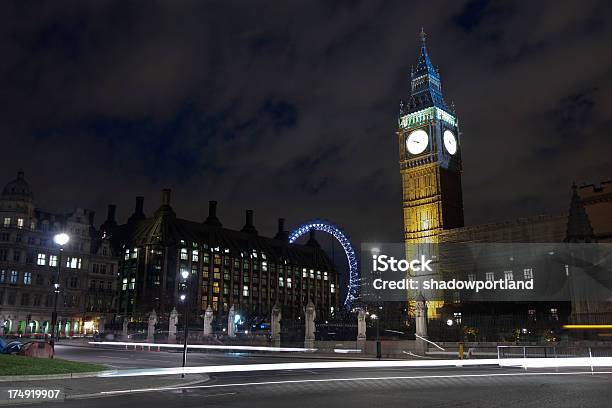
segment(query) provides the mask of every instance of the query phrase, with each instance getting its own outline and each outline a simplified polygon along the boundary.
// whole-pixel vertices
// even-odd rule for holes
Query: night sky
[[[316,216],[330,219],[346,229],[356,241],[402,241],[401,194],[396,130],[399,99],[408,97],[411,65],[416,64],[421,26],[427,33],[429,54],[440,71],[446,101],[455,103],[462,131],[464,202],[467,225],[546,213],[555,214],[568,209],[571,181],[592,183],[612,179],[612,29],[609,1],[538,2],[385,2],[371,1],[290,1],[36,2],[27,7],[18,2],[2,2],[0,16],[0,134],[2,138],[1,183],[9,182],[22,167],[40,207],[52,209],[82,207],[97,210],[97,224],[105,220],[107,203],[117,204],[120,222],[132,212],[134,196],[145,195],[145,211],[149,215],[159,206],[162,187],[173,188],[173,205],[180,217],[202,221],[207,215],[207,200],[219,200],[219,216],[226,227],[241,228],[246,207],[255,209],[255,223],[261,234],[274,234],[277,217],[285,217],[289,227]]]

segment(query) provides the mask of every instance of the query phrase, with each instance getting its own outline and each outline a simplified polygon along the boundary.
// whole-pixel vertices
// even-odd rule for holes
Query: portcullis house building
[[[339,307],[338,276],[333,263],[320,247],[312,232],[307,244],[288,244],[288,233],[284,229],[284,221],[279,218],[277,234],[272,238],[260,236],[253,223],[253,212],[247,209],[245,226],[239,231],[225,228],[216,216],[216,201],[209,202],[209,215],[205,220],[193,221],[178,218],[170,203],[171,190],[163,190],[161,206],[149,218],[144,215],[142,196],[136,198],[135,210],[126,223],[118,226],[114,218],[115,206],[109,206],[109,218],[101,227],[110,238],[116,251],[120,254],[118,314],[133,321],[144,322],[153,310],[165,321],[174,307],[182,313],[180,299],[184,275],[189,276],[186,280],[189,306],[192,324],[210,305],[220,323],[232,307],[247,320],[254,323],[268,321],[272,307],[276,304],[281,308],[284,319],[298,319],[310,300],[316,306],[317,318],[324,318],[334,313]]]

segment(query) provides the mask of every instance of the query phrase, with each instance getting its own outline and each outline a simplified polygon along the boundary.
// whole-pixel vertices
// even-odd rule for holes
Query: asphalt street
[[[520,369],[487,369],[474,367],[470,368],[424,369],[389,369],[321,370],[231,373],[215,375],[208,381],[179,388],[165,389],[133,389],[128,392],[102,394],[95,398],[68,400],[44,406],[49,407],[111,407],[116,408],[161,407],[314,407],[318,408],[331,407],[484,407],[568,407],[609,407],[612,394],[612,373],[572,373],[551,371],[527,372]]]
[[[608,369],[566,371],[557,369],[525,370],[517,368],[505,369],[488,367],[438,368],[374,368],[282,370],[264,372],[250,371],[213,374],[207,381],[192,382],[186,386],[158,387],[126,378],[121,387],[114,386],[105,391],[91,394],[84,398],[74,395],[62,402],[44,404],[45,407],[94,407],[133,408],[159,406],[170,408],[179,407],[320,407],[434,407],[438,408],[453,407],[533,407],[602,408],[612,406],[612,368]],[[95,348],[58,346],[58,357],[106,364],[119,369],[133,368],[176,367],[181,363],[181,352],[154,352],[109,348]],[[189,365],[253,364],[297,361],[295,356],[248,355],[236,353],[189,353]]]
[[[56,357],[69,360],[103,364],[115,369],[174,367],[182,366],[182,351],[145,351],[138,349],[111,346],[81,347],[62,345],[56,345]],[[238,364],[278,363],[287,362],[304,361],[312,360],[300,353],[273,354],[267,353],[254,354],[242,353],[233,353],[216,351],[204,352],[199,351],[195,352],[189,351],[187,360],[188,366]],[[327,358],[315,357],[314,361],[323,361]],[[340,356],[329,360],[340,358]]]

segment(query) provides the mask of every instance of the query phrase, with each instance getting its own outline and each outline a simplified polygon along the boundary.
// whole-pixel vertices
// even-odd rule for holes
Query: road
[[[207,382],[178,389],[141,392],[137,390],[130,393],[83,400],[68,400],[62,403],[46,404],[46,407],[94,407],[132,408],[162,406],[166,408],[183,407],[314,407],[318,408],[331,407],[371,408],[376,407],[487,407],[568,407],[595,407],[600,408],[610,406],[612,374],[572,374],[524,372],[519,369],[510,370],[473,368],[465,369],[403,369],[294,371],[230,373],[215,375]]]
[[[407,407],[472,407],[535,407],[599,408],[612,406],[612,369],[599,369],[593,374],[576,370],[572,372],[552,369],[531,370],[476,367],[464,368],[437,368],[371,368],[286,370],[262,372],[237,372],[212,374],[209,381],[171,389],[148,389],[141,387],[130,391],[78,400],[67,400],[61,403],[45,404],[45,407],[94,407],[133,408],[159,406],[166,408],[183,407],[292,407],[340,408]],[[148,352],[107,348],[86,348],[58,346],[58,357],[102,363],[118,368],[177,367],[181,361],[181,352]],[[289,355],[280,357],[212,352],[214,353],[189,353],[189,365],[278,363],[297,361]],[[130,378],[126,378],[126,389],[130,388]]]
[[[102,364],[117,369],[144,368],[173,367],[182,366],[182,351],[144,351],[131,348],[98,346],[99,347],[77,347],[57,344],[56,349],[56,357],[69,360]],[[239,364],[277,363],[296,361],[295,354],[291,353],[283,354],[266,354],[226,353],[215,351],[209,352],[189,352],[187,360],[189,366],[210,365]],[[307,361],[312,360],[297,354],[297,361]],[[314,358],[313,361],[322,361],[322,358]]]

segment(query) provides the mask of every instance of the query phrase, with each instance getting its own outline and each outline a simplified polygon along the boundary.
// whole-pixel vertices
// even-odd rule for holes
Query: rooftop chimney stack
[[[137,196],[135,200],[135,206],[134,213],[129,217],[128,222],[133,222],[142,220],[146,218],[143,210],[144,208],[144,197],[142,196]]]
[[[171,189],[166,188],[162,190],[162,205],[167,206],[171,205],[170,204],[171,193]]]
[[[285,229],[285,219],[283,218],[279,218],[278,221],[278,229],[277,234],[273,237],[276,239],[282,240],[284,241],[288,241],[288,233]]]
[[[107,211],[107,218],[101,226],[100,229],[103,234],[103,236],[108,237],[111,235],[112,231],[117,225],[115,218],[116,212],[116,205],[110,204]],[[93,217],[93,214],[90,214],[90,217]]]
[[[137,214],[143,214],[144,202],[144,197],[142,196],[137,196],[136,198],[135,209],[134,213]]]
[[[211,226],[217,227],[221,227],[222,225],[220,221],[217,217],[217,201],[212,200],[210,201],[209,202],[209,214],[204,223]]]
[[[284,232],[284,228],[285,220],[284,218],[279,218],[278,221],[278,232]]]
[[[306,245],[314,247],[320,248],[320,245],[316,239],[316,235],[314,227],[309,230],[309,239],[306,244]]]
[[[255,228],[253,224],[253,210],[246,210],[246,221],[244,226],[241,231],[247,233],[253,234],[257,234],[257,230]]]
[[[112,204],[110,204],[109,206],[108,204],[107,217],[107,222],[116,222],[115,218],[116,212],[116,205]]]

